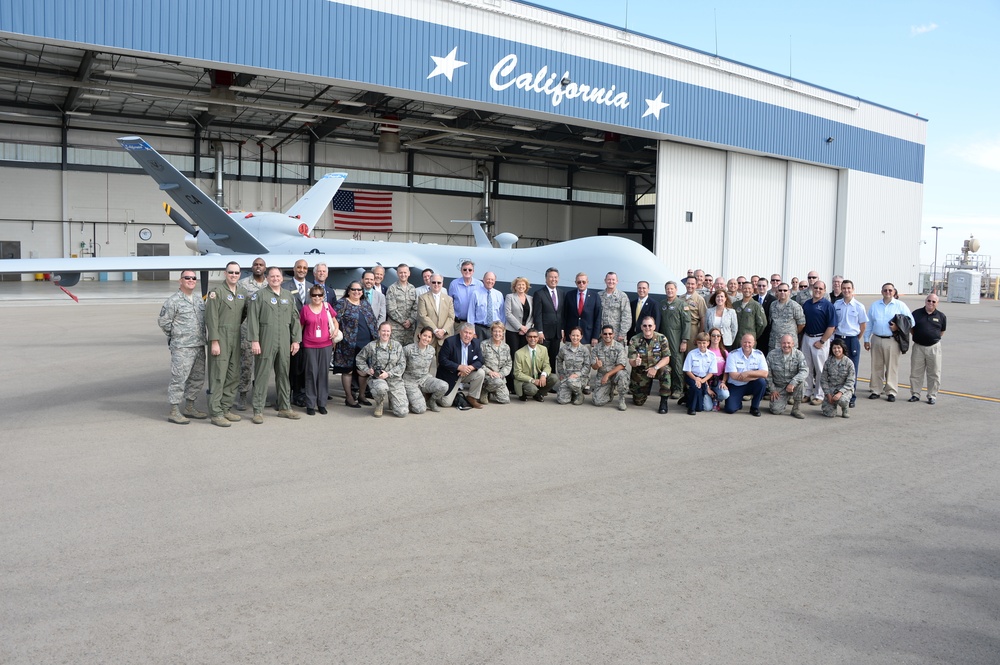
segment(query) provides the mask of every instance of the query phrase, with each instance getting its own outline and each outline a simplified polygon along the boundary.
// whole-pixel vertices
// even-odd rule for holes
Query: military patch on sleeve
[[[256,301],[257,297],[257,294],[255,293],[250,297],[251,301]]]
[[[215,299],[216,297],[216,292],[213,291],[209,293],[208,297],[211,299]]]
[[[165,316],[166,312],[166,305],[165,305],[161,307],[161,310],[159,316],[161,317]]]

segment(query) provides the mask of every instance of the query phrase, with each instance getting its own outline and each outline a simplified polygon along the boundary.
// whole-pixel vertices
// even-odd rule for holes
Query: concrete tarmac
[[[329,415],[218,428],[200,420],[183,427],[165,422],[169,354],[154,319],[174,284],[80,285],[78,305],[48,285],[0,284],[0,442],[0,662],[5,663],[967,663],[1000,662],[1000,500],[997,492],[1000,358],[991,348],[1000,328],[1000,306],[990,300],[976,306],[941,304],[946,316],[944,390],[936,406],[921,403],[870,401],[864,382],[851,419],[826,419],[812,406],[803,422],[784,416],[706,413],[689,418],[679,406],[657,416],[655,398],[622,414],[609,407],[524,403],[378,420],[333,401]],[[908,383],[908,355],[900,365],[901,383]]]

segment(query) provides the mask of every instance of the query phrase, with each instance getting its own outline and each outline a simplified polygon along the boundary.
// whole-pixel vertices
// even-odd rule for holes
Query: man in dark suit
[[[439,355],[436,376],[448,383],[448,391],[440,401],[441,406],[449,407],[453,405],[462,383],[468,383],[469,389],[464,394],[465,399],[473,408],[480,409],[483,405],[479,402],[485,377],[480,345],[476,338],[474,325],[467,322],[461,325],[457,334],[447,338],[443,343]]]
[[[309,268],[307,261],[300,259],[295,262],[293,269],[293,278],[282,282],[282,287],[292,293],[297,314],[301,311],[302,307],[309,302],[309,290],[314,284],[306,279]],[[289,375],[291,398],[291,403],[297,406],[305,407],[305,353],[298,353],[290,357],[289,368]]]
[[[764,331],[758,339],[757,348],[766,355],[769,350],[769,342],[771,331],[771,313],[770,315],[771,304],[777,299],[768,292],[768,280],[762,277],[760,277],[756,285],[756,293],[752,298],[760,304],[763,309],[768,322]]]
[[[562,317],[560,308],[565,298],[565,290],[558,287],[559,277],[559,271],[553,267],[547,270],[545,275],[546,285],[536,290],[532,297],[534,323],[536,328],[540,333],[540,343],[547,348],[549,359],[554,359],[558,353],[562,335]]]
[[[562,305],[562,328],[564,337],[574,327],[580,327],[583,332],[583,343],[589,342],[593,346],[597,344],[602,322],[602,310],[600,298],[588,290],[589,279],[585,273],[578,273],[575,280],[577,290],[567,295]]]
[[[649,316],[653,317],[656,325],[656,329],[659,329],[660,321],[659,303],[649,296],[649,284],[645,281],[639,281],[636,288],[637,298],[630,300],[631,310],[631,314],[633,318],[633,323],[627,335],[627,341],[630,341],[633,336],[641,331],[640,323],[645,317]]]

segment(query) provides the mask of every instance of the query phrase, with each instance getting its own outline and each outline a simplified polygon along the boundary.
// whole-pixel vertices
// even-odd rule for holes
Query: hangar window
[[[435,189],[457,192],[469,192],[478,194],[482,193],[483,187],[483,183],[478,180],[473,180],[438,176],[432,175],[424,175],[414,174],[414,186],[418,188]]]
[[[59,163],[61,160],[60,149],[56,146],[38,145],[2,142],[0,145],[0,160],[9,161],[53,163]]]
[[[499,194],[514,197],[520,197],[546,199],[562,201],[566,201],[566,188],[562,187],[547,187],[543,186],[501,182],[499,185]]]
[[[407,187],[407,177],[405,173],[384,172],[341,167],[337,168],[316,167],[315,177],[319,178],[328,173],[345,171],[348,173],[347,188],[356,185],[379,185],[401,187]]]
[[[624,198],[622,194],[618,193],[599,191],[574,189],[572,193],[573,202],[581,202],[619,206],[622,206]]]

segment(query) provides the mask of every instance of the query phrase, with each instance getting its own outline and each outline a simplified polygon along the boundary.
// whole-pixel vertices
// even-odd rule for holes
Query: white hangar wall
[[[878,293],[883,282],[892,281],[902,293],[913,292],[919,267],[916,261],[923,193],[921,184],[850,170],[840,170],[765,157],[661,141],[658,159],[659,187],[657,192],[655,251],[665,264],[682,274],[689,268],[702,268],[713,275],[734,276],[779,272],[787,281],[815,269],[828,284],[835,273],[854,280],[858,293]]]

